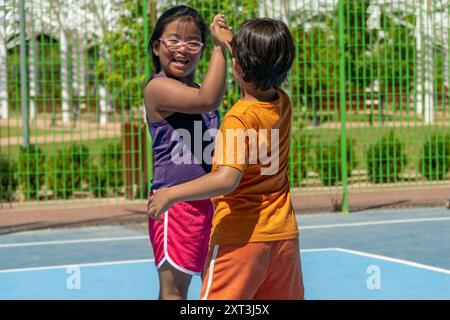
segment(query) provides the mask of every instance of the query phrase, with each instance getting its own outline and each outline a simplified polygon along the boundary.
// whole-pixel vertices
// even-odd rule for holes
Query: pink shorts
[[[157,222],[153,219],[149,219],[149,232],[150,240],[152,245],[157,269],[166,261],[175,268],[185,273],[193,275],[199,275],[203,270],[208,250],[212,220],[214,209],[212,202],[209,200],[205,200],[182,202],[174,204],[168,211],[161,215],[162,222]]]

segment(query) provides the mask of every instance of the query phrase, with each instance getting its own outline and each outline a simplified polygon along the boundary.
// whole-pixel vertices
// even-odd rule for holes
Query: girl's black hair
[[[159,59],[153,52],[153,45],[158,42],[164,32],[166,25],[176,20],[180,19],[183,21],[192,21],[196,24],[200,31],[201,35],[201,41],[206,44],[206,40],[208,33],[208,28],[204,20],[197,10],[190,7],[184,5],[180,5],[171,8],[166,11],[159,17],[153,30],[151,38],[149,41],[147,49],[152,58],[155,73],[159,73],[161,71],[161,67]],[[203,54],[203,48],[202,51]]]

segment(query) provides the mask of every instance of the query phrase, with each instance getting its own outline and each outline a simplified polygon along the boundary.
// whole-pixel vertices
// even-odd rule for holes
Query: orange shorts
[[[205,300],[294,300],[304,299],[304,290],[298,238],[288,240],[240,244],[216,245],[210,248],[205,267],[200,299]]]

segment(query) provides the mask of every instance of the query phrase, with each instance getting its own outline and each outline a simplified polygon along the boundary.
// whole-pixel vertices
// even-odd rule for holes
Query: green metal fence
[[[3,0],[0,6],[0,202],[33,203],[104,201],[119,201],[145,198],[151,178],[151,146],[143,116],[142,85],[152,68],[146,49],[151,29],[160,13],[175,4],[185,4],[196,8],[208,23],[218,11],[225,13],[234,30],[248,18],[267,16],[285,20],[296,42],[296,60],[284,87],[291,96],[294,112],[289,173],[291,185],[305,193],[334,193],[342,195],[343,212],[348,211],[347,196],[350,192],[448,187],[450,166],[449,53],[449,1],[409,0],[370,0],[180,1],[150,1],[120,0],[112,1],[62,0]],[[220,108],[222,116],[240,96],[230,69],[226,94]],[[207,70],[211,48],[210,44],[198,67],[196,78],[200,83]]]

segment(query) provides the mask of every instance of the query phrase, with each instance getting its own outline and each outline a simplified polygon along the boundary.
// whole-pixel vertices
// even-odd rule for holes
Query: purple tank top
[[[217,111],[198,114],[194,114],[174,113],[161,121],[153,122],[146,118],[152,140],[153,158],[153,167],[154,171],[151,190],[155,190],[164,187],[169,187],[193,180],[210,172],[212,167],[211,162],[213,150],[213,144],[215,136],[220,124],[219,113]],[[166,77],[160,73],[152,76],[147,83],[153,79],[159,77]]]

